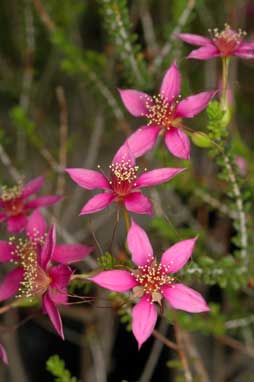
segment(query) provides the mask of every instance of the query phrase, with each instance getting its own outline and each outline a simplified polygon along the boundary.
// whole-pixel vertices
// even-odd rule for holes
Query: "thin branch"
[[[89,68],[87,71],[87,66],[81,65],[80,69],[85,73],[92,82],[94,82],[96,86],[101,93],[111,109],[116,118],[120,123],[124,125],[124,115],[121,109],[120,109],[116,100],[109,89],[107,87],[98,77],[96,73]],[[39,16],[46,27],[49,31],[51,33],[57,29],[55,24],[48,14],[41,1],[39,0],[32,0],[35,8]]]
[[[60,85],[56,90],[56,94],[59,106],[60,117],[59,138],[60,142],[59,149],[59,163],[62,168],[67,168],[67,149],[68,127],[68,112],[66,99],[65,95],[64,90]],[[65,177],[63,173],[59,173],[58,175],[56,191],[57,194],[62,195],[64,194],[65,182]],[[58,203],[55,207],[55,214],[58,215],[61,207]]]
[[[139,382],[144,382],[151,381],[154,371],[156,367],[162,351],[163,347],[163,342],[156,338],[148,358],[144,367],[141,375],[139,379]],[[166,320],[162,319],[159,326],[158,330],[161,335],[165,337],[168,326]]]
[[[100,112],[95,116],[95,124],[93,129],[87,146],[88,148],[83,164],[80,166],[83,168],[91,168],[95,163],[97,159],[100,148],[105,125],[103,118]],[[70,222],[80,205],[80,203],[84,194],[83,189],[76,187],[74,192],[72,198],[74,202],[69,204],[66,208],[62,218],[66,226]]]
[[[0,145],[0,159],[4,166],[5,166],[12,177],[17,183],[22,180],[23,177],[22,176],[19,172],[13,165],[11,160],[7,153],[1,144]]]
[[[26,114],[27,114],[30,103],[32,83],[33,83],[33,67],[35,44],[35,35],[33,14],[31,8],[31,0],[25,0],[24,6],[25,32],[26,47],[24,51],[24,68],[22,80],[22,87],[19,104]],[[24,132],[20,129],[17,130],[17,160],[25,160],[26,138]]]
[[[235,220],[239,217],[238,216],[235,212],[236,211],[231,211],[227,206],[220,202],[220,201],[209,194],[205,192],[201,189],[197,189],[193,192],[206,203],[215,209],[219,210],[219,212],[220,212],[234,220]]]
[[[147,1],[145,0],[141,0],[139,9],[140,11],[140,17],[143,28],[144,34],[144,36],[149,54],[150,55],[155,55],[158,50],[158,45],[157,43],[155,34],[153,21],[150,13],[148,7]]]
[[[250,357],[254,358],[254,348],[252,347],[243,345],[240,341],[236,340],[235,339],[225,335],[221,335],[223,336],[217,336],[216,339],[220,342],[232,348],[250,356]]]
[[[183,369],[185,380],[185,382],[193,382],[193,380],[187,357],[186,356],[184,348],[182,333],[182,329],[181,329],[175,319],[174,325],[176,338],[177,344],[177,348],[179,356]]]
[[[243,205],[243,202],[240,190],[232,167],[229,159],[227,155],[224,154],[223,156],[228,174],[229,180],[231,182],[235,199],[236,203],[237,211],[239,222],[240,245],[240,252],[244,265],[247,266],[248,264],[247,248],[248,244],[247,223]]]
[[[151,73],[156,73],[160,68],[162,64],[164,59],[170,52],[172,47],[172,43],[175,39],[175,34],[179,34],[187,22],[196,2],[195,0],[189,0],[185,8],[180,17],[176,26],[170,36],[168,40],[164,46],[161,50],[159,55],[157,55],[152,64],[150,68]]]
[[[178,351],[178,347],[177,344],[168,339],[162,334],[155,329],[154,329],[152,334],[153,334],[154,337],[159,340],[167,346],[168,348]]]
[[[225,327],[228,329],[233,329],[248,326],[252,324],[254,324],[254,315],[250,315],[249,317],[237,319],[227,321],[225,324]]]
[[[205,368],[203,361],[196,347],[192,338],[191,334],[186,331],[182,331],[182,335],[184,339],[185,345],[188,351],[190,361],[193,365],[196,371],[197,375],[197,380],[199,380],[203,382],[209,382],[209,379],[207,371]]]

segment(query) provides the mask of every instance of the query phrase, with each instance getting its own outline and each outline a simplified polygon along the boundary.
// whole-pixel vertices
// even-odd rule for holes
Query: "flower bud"
[[[191,134],[191,138],[194,144],[199,147],[203,148],[207,148],[212,146],[212,142],[208,135],[200,131],[198,131]]]

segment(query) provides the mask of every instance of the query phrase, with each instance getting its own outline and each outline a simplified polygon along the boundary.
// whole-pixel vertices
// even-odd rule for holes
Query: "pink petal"
[[[125,162],[129,161],[129,162],[133,167],[135,164],[135,158],[133,153],[131,150],[129,145],[127,141],[126,141],[124,145],[122,145],[115,155],[112,161],[112,163],[116,163],[116,162],[120,163],[121,162]]]
[[[206,311],[210,310],[206,302],[200,293],[180,283],[169,286],[163,288],[162,292],[164,296],[168,302],[174,309],[178,309],[186,311],[192,313],[197,313]]]
[[[218,49],[214,45],[210,44],[206,45],[201,47],[201,48],[193,50],[187,57],[187,58],[191,58],[203,60],[209,59],[218,56],[220,56],[220,53]]]
[[[141,116],[145,116],[147,112],[147,103],[151,103],[153,102],[151,97],[145,93],[136,90],[128,89],[124,90],[118,89],[119,92],[122,100],[124,104],[127,109],[132,115],[137,117]]]
[[[68,295],[67,288],[64,289],[60,292],[59,292],[55,289],[49,288],[48,291],[50,297],[53,302],[57,305],[66,305],[68,302]]]
[[[69,283],[72,272],[71,268],[65,265],[58,265],[49,269],[48,273],[51,279],[50,287],[59,291],[60,292],[64,290],[65,291],[68,284]]]
[[[161,264],[165,266],[169,267],[169,271],[170,273],[174,273],[178,271],[184,266],[191,256],[196,242],[197,238],[193,238],[193,239],[184,240],[177,243],[172,246],[162,254]]]
[[[54,302],[53,302],[48,293],[45,293],[43,297],[43,307],[50,319],[50,320],[57,332],[61,337],[64,341],[64,337],[62,323],[61,317]]]
[[[137,188],[154,186],[155,185],[163,183],[168,181],[179,173],[183,171],[185,169],[183,168],[162,168],[150,171],[144,173],[139,177],[135,183]]]
[[[244,59],[253,59],[254,57],[254,43],[242,43],[236,51],[234,51],[233,55],[237,56]]]
[[[41,237],[46,233],[47,229],[47,224],[45,219],[39,210],[35,210],[30,216],[28,219],[28,222],[26,227],[26,231],[28,236],[33,239],[36,238]]]
[[[208,38],[204,37],[200,35],[184,33],[179,33],[181,34],[176,34],[176,38],[177,37],[184,41],[193,45],[199,45],[197,46],[206,45],[208,44],[211,45],[211,40]]]
[[[69,174],[73,181],[79,185],[81,187],[89,190],[98,189],[110,189],[110,186],[108,181],[106,177],[101,173],[97,171],[90,170],[77,168],[69,168],[64,170]]]
[[[3,301],[15,295],[18,291],[20,286],[20,282],[22,281],[24,273],[23,269],[19,268],[16,268],[8,273],[0,285],[0,301]]]
[[[110,205],[113,201],[115,197],[116,196],[112,193],[101,193],[103,194],[98,194],[93,197],[85,204],[80,213],[80,215],[82,215],[94,213],[102,210]]]
[[[5,350],[5,349],[1,343],[0,346],[0,358],[7,366],[8,364],[8,359],[7,354]]]
[[[43,185],[44,181],[44,177],[42,176],[40,176],[32,180],[25,185],[24,184],[22,195],[25,198],[39,191]]]
[[[153,250],[150,242],[148,237],[146,233],[140,226],[135,223],[133,219],[132,218],[131,225],[131,226],[128,232],[127,239],[127,244],[132,256],[132,260],[136,265],[141,266],[148,264],[150,264],[153,258]]]
[[[0,262],[3,263],[8,262],[14,258],[13,253],[15,249],[15,245],[11,244],[8,242],[0,240]]]
[[[25,215],[24,214],[20,214],[20,215],[13,216],[8,218],[7,223],[7,229],[9,233],[19,233],[25,229],[27,223],[27,219]]]
[[[176,112],[177,117],[180,117],[191,118],[198,114],[207,107],[208,104],[215,95],[217,93],[214,91],[209,91],[207,92],[202,92],[195,95],[191,96],[188,97],[183,100],[177,105]]]
[[[62,264],[70,264],[81,261],[86,257],[92,252],[94,248],[79,244],[64,244],[62,245],[57,245],[54,252],[51,260]]]
[[[128,272],[124,270],[108,270],[110,271],[106,271],[102,272],[95,276],[89,278],[89,279],[97,284],[102,287],[108,289],[112,291],[120,292],[124,292],[128,291],[137,285],[137,283],[134,277]]]
[[[160,94],[170,103],[179,95],[181,88],[181,75],[175,63],[173,63],[168,70],[164,76],[160,90]]]
[[[190,143],[189,139],[186,134],[179,129],[177,128],[171,128],[170,130],[166,132],[165,137],[165,142],[169,151],[175,156],[182,159],[186,159],[189,160],[190,158]]]
[[[125,206],[128,211],[140,214],[143,214],[152,215],[152,204],[151,202],[146,196],[139,192],[134,192],[129,194],[129,195],[125,197],[124,202]]]
[[[44,245],[42,249],[41,254],[40,262],[43,269],[45,269],[50,261],[53,255],[55,249],[56,235],[56,231],[54,223],[50,228]]]
[[[5,213],[0,213],[0,223],[6,220],[7,217]]]
[[[157,312],[155,307],[146,296],[143,296],[141,300],[135,305],[132,311],[132,330],[135,337],[138,343],[139,350],[142,345],[151,335],[154,329],[157,319]]]
[[[25,208],[28,209],[36,208],[41,207],[49,206],[55,204],[64,198],[60,197],[62,196],[52,195],[49,195],[45,196],[41,196],[34,199],[25,204]]]
[[[160,128],[155,126],[143,126],[129,136],[124,144],[119,150],[120,151],[127,142],[130,148],[130,149],[134,156],[135,157],[137,158],[141,156],[151,149],[156,143],[158,135],[160,131]]]

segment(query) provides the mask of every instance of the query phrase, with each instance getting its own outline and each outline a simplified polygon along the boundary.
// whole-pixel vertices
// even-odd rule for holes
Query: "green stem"
[[[227,91],[228,81],[229,69],[230,57],[223,57],[222,60],[222,90],[221,101],[221,105],[223,110],[226,110],[227,106]]]

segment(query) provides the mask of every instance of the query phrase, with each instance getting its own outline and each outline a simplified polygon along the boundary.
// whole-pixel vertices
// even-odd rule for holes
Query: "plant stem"
[[[222,87],[221,106],[224,112],[225,111],[227,107],[227,90],[228,80],[229,68],[230,58],[228,57],[223,57],[222,60]]]
[[[185,353],[184,350],[181,330],[175,318],[174,323],[175,334],[176,338],[178,354],[183,368],[185,381],[188,382],[193,382],[193,380],[192,375],[190,370],[188,361]]]
[[[130,219],[129,214],[125,207],[123,209],[125,223],[127,234],[130,228]]]

